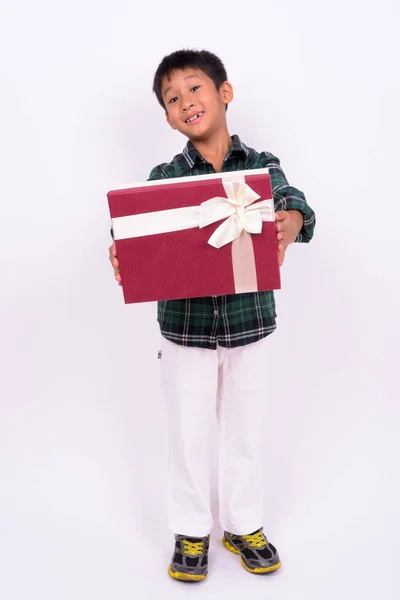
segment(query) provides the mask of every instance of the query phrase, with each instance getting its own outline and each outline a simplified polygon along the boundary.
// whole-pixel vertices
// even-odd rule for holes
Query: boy
[[[216,409],[220,428],[219,489],[220,525],[224,531],[223,544],[230,551],[241,556],[242,565],[252,573],[268,573],[279,569],[281,563],[276,549],[267,539],[263,531],[263,495],[262,416],[265,399],[265,370],[267,362],[268,336],[276,329],[274,292],[260,292],[234,295],[158,302],[158,320],[162,335],[161,383],[168,407],[170,451],[169,494],[169,525],[175,536],[175,550],[168,571],[173,578],[185,581],[201,581],[207,577],[209,536],[213,524],[210,505],[208,451],[208,435]],[[227,131],[226,109],[233,98],[233,90],[221,59],[206,51],[177,51],[163,59],[155,73],[153,89],[171,127],[189,139],[181,155],[152,169],[149,180],[268,167],[274,192],[278,260],[282,266],[287,246],[293,242],[309,242],[313,236],[315,217],[302,192],[289,186],[278,159],[268,152],[257,153]],[[110,248],[110,258],[117,282],[122,284],[114,243]]]

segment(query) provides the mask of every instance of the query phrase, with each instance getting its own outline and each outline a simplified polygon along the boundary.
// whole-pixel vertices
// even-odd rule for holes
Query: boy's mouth
[[[204,112],[205,111],[202,111],[194,115],[190,118],[185,120],[185,123],[192,123],[196,122],[199,118],[203,116]]]

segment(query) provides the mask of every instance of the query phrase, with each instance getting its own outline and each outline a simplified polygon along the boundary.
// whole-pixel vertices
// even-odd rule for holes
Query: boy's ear
[[[221,85],[220,90],[219,90],[222,101],[227,105],[233,100],[234,96],[233,88],[231,84],[227,81]]]
[[[176,128],[169,115],[167,111],[165,111],[165,116],[168,123],[172,129],[176,130]]]

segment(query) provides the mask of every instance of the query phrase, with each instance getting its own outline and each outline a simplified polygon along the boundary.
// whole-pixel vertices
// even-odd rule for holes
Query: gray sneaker
[[[246,535],[237,535],[225,532],[222,541],[223,545],[230,551],[241,556],[242,564],[247,571],[257,574],[266,574],[278,570],[281,565],[278,553],[275,547],[269,543],[264,533],[262,527],[252,534]]]
[[[196,582],[204,580],[207,576],[208,572],[208,555],[210,536],[199,538],[188,537],[183,535],[175,535],[175,551],[168,569],[168,573],[172,578],[188,582]]]

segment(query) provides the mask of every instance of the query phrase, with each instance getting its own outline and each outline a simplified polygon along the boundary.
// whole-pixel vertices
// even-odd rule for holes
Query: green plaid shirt
[[[167,301],[158,302],[158,320],[162,335],[170,341],[180,345],[214,349],[219,345],[226,347],[235,347],[244,345],[260,340],[274,331],[276,327],[275,299],[272,291]],[[295,188],[289,186],[278,158],[267,152],[258,153],[241,142],[238,136],[233,135],[232,144],[222,166],[221,172],[251,169],[269,168],[273,190],[275,210],[299,210],[304,216],[304,225],[296,241],[301,242],[308,242],[312,239],[315,223],[315,214],[307,204],[304,194]],[[212,164],[207,162],[189,141],[181,154],[176,155],[171,162],[162,164],[154,168],[149,176],[149,180],[211,174],[216,172]]]

